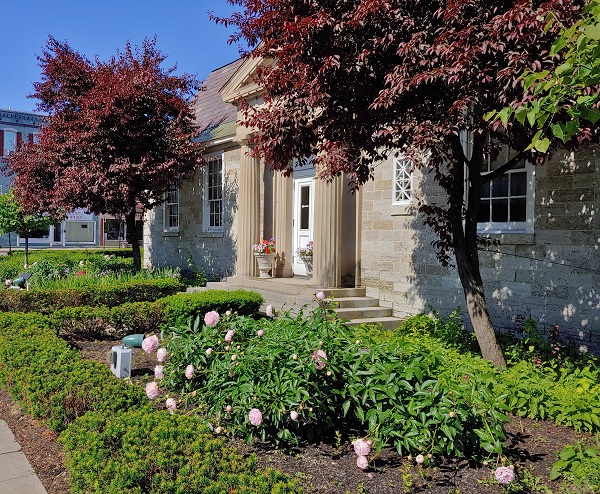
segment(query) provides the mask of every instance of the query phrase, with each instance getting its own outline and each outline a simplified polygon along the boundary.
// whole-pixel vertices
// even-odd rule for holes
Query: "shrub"
[[[34,311],[47,314],[57,309],[68,307],[76,307],[90,305],[105,305],[111,307],[127,302],[152,301],[175,293],[183,289],[183,285],[176,279],[168,278],[141,280],[125,282],[117,280],[112,285],[104,286],[92,286],[76,289],[46,289],[25,291],[21,290],[0,290],[0,311],[12,311],[27,312]]]
[[[117,494],[138,492],[167,494],[171,493],[208,494],[218,494],[226,492],[245,493],[293,493],[302,492],[300,486],[283,474],[271,470],[259,471],[256,467],[256,458],[252,456],[245,458],[226,443],[226,439],[212,436],[199,418],[192,416],[169,415],[166,411],[145,412],[133,411],[110,418],[93,412],[78,420],[62,433],[59,440],[65,448],[72,492],[79,493]]]
[[[115,379],[105,365],[81,360],[79,353],[66,342],[59,339],[47,328],[38,328],[36,333],[27,338],[0,336],[0,383],[10,391],[12,397],[22,405],[27,413],[34,417],[44,419],[51,429],[58,431],[63,430],[69,423],[89,410],[104,411],[108,413],[147,403],[141,388],[129,386],[126,382]]]
[[[48,317],[57,334],[67,338],[100,339],[108,337],[118,339],[130,333],[146,333],[158,332],[170,325],[174,325],[187,316],[191,318],[211,310],[220,310],[224,308],[238,313],[251,314],[257,311],[263,298],[259,294],[239,290],[234,292],[213,290],[197,293],[185,293],[163,298],[152,302],[136,302],[126,303],[110,308],[105,306],[95,307],[67,307],[57,310]]]
[[[118,338],[113,326],[110,325],[111,315],[111,309],[105,306],[95,307],[83,306],[85,307],[66,307],[55,311],[49,317],[52,327],[56,330],[56,335],[69,339],[77,338],[88,339],[102,339],[109,335]]]
[[[394,343],[379,343],[366,335],[359,339],[335,317],[334,311],[320,308],[305,317],[301,313],[296,319],[287,315],[280,319],[256,321],[248,318],[222,316],[216,327],[202,326],[199,321],[192,325],[175,328],[165,334],[165,343],[171,357],[167,362],[161,387],[183,393],[184,401],[203,410],[214,425],[222,427],[229,433],[293,443],[301,437],[332,435],[336,430],[356,430],[370,436],[378,449],[385,445],[393,445],[400,454],[423,451],[454,456],[501,453],[504,436],[502,424],[507,418],[491,387],[475,389],[468,381],[448,384],[437,380],[438,371],[446,365],[443,347],[429,348],[420,344],[421,338],[398,337]],[[251,407],[260,410],[262,419],[248,417]],[[189,364],[196,370],[191,378],[184,373]]]
[[[223,290],[206,290],[198,292],[173,295],[164,299],[166,320],[169,325],[183,324],[200,316],[204,317],[205,312],[214,311],[221,313],[228,311],[236,312],[241,315],[251,315],[257,312],[264,300],[258,293],[242,290],[231,291]]]

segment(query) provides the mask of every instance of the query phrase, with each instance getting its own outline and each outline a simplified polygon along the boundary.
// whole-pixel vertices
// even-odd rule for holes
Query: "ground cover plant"
[[[119,342],[66,342],[56,337],[56,327],[103,309],[95,307],[75,308],[73,314],[0,313],[0,388],[7,389],[25,411],[60,432],[73,492],[176,492],[189,485],[204,493],[210,483],[220,492],[301,492],[300,480],[306,492],[317,492],[306,479],[315,479],[314,464],[323,455],[346,468],[335,472],[321,465],[327,492],[433,492],[450,479],[444,472],[455,469],[459,477],[469,471],[481,481],[459,492],[597,492],[599,487],[593,467],[598,460],[590,436],[569,434],[556,426],[542,425],[549,439],[559,432],[562,438],[552,475],[533,470],[536,447],[546,453],[549,445],[528,443],[528,457],[519,449],[524,427],[536,429],[536,420],[546,418],[584,432],[597,432],[598,368],[595,358],[565,351],[558,360],[552,351],[529,350],[533,339],[508,343],[509,370],[499,371],[475,353],[456,313],[447,318],[434,314],[411,317],[395,332],[368,327],[347,328],[326,305],[299,317],[288,314],[259,319],[234,314],[236,308],[226,305],[226,295],[209,292],[174,295],[173,324],[144,343],[150,354],[136,348],[139,370],[129,384],[112,376],[104,364],[106,349]],[[138,317],[150,321],[154,302],[135,302],[108,309],[128,325]],[[286,469],[289,462],[301,463],[296,480],[263,469],[273,464]],[[257,307],[261,300],[239,295],[241,307]],[[345,476],[354,482],[351,487],[337,488],[330,483]],[[93,349],[94,363],[81,359],[83,349]],[[197,311],[188,311],[186,298],[196,296]],[[249,440],[249,447],[236,442],[237,438]]]

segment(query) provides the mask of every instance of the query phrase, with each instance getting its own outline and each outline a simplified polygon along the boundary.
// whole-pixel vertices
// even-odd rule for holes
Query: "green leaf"
[[[562,64],[555,70],[555,74],[558,75],[562,74],[567,71],[570,70],[572,70],[573,67],[571,63],[566,62]]]
[[[551,470],[549,477],[549,479],[553,481],[554,480],[558,479],[561,475],[562,471],[568,466],[568,462],[567,462],[563,460],[559,460],[554,463]]]
[[[543,138],[542,140],[538,140],[534,142],[534,148],[538,151],[542,153],[546,153],[550,145],[550,140],[547,138]]]
[[[592,40],[596,41],[600,40],[600,24],[598,24],[594,25],[586,26],[584,32],[586,36]]]

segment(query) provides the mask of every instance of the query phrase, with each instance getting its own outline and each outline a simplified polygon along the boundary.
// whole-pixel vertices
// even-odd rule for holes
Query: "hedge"
[[[127,303],[111,308],[105,306],[95,307],[70,307],[57,310],[50,317],[51,324],[57,334],[68,337],[100,339],[106,337],[120,338],[131,333],[149,333],[159,331],[163,328],[187,322],[189,318],[203,317],[205,313],[214,310],[220,313],[224,313],[229,310],[244,315],[254,315],[258,310],[264,299],[258,293],[241,290],[234,291],[218,290],[207,290],[201,292],[177,294],[151,302],[139,302]]]
[[[117,494],[128,493],[158,493],[162,494],[179,493],[195,494],[248,493],[302,493],[300,485],[280,472],[272,470],[261,471],[256,468],[257,461],[254,455],[245,457],[227,443],[226,438],[213,436],[198,416],[169,415],[167,411],[146,413],[135,409],[113,418],[97,413],[89,413],[70,426],[59,438],[65,449],[71,485],[73,493]]]
[[[257,470],[255,456],[245,458],[222,438],[211,435],[199,417],[183,415],[170,416],[166,410],[159,411],[149,402],[140,386],[130,384],[113,376],[105,365],[82,360],[79,353],[66,342],[56,337],[46,316],[33,313],[0,313],[0,387],[5,388],[27,413],[43,420],[53,431],[63,431],[59,439],[65,449],[72,493],[135,493],[162,494],[186,492],[190,494],[230,492],[243,493],[287,493],[302,492],[297,483],[280,472]]]
[[[120,305],[127,302],[152,301],[177,293],[185,288],[179,280],[171,278],[162,278],[158,279],[138,280],[125,282],[117,281],[112,285],[92,286],[74,289],[44,289],[27,291],[23,290],[0,290],[0,311],[6,312],[10,311],[19,312],[36,312],[48,314],[60,308],[96,305],[104,305],[110,307]]]

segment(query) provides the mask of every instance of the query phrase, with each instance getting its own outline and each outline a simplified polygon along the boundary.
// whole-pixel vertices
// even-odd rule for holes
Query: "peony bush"
[[[289,314],[257,320],[232,314],[208,314],[192,324],[174,327],[162,333],[160,344],[167,354],[156,382],[164,398],[177,397],[178,410],[195,410],[203,414],[215,433],[287,443],[330,438],[339,430],[356,431],[363,439],[358,440],[357,465],[364,469],[383,446],[393,446],[400,454],[425,453],[429,461],[433,455],[486,457],[501,454],[504,435],[505,410],[493,392],[482,392],[465,378],[454,381],[437,379],[447,364],[441,348],[424,345],[421,338],[399,336],[390,341],[378,341],[363,333],[359,338],[323,303],[319,309],[293,317]],[[164,351],[156,357],[164,358]]]

